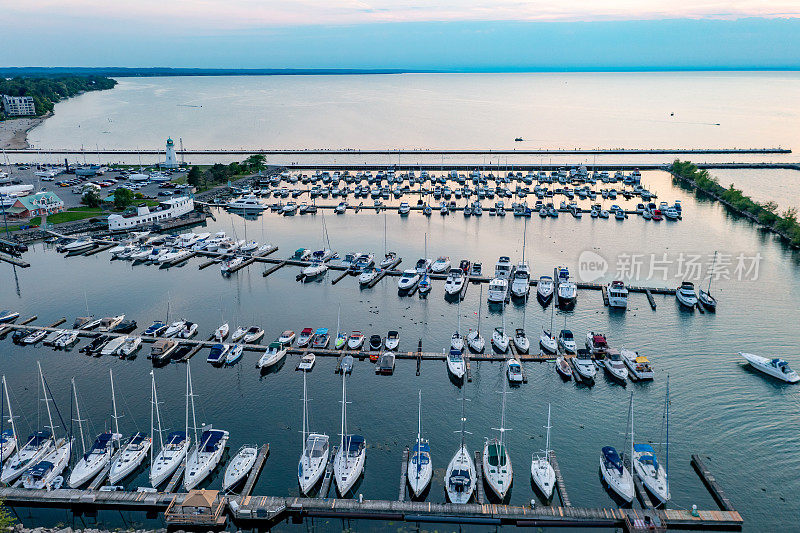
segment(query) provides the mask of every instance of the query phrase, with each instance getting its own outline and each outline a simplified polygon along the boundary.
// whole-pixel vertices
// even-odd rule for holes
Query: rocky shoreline
[[[35,528],[27,528],[20,524],[18,524],[7,530],[13,533],[167,533],[167,529],[130,529],[126,530],[120,529],[116,529],[113,531],[102,529],[93,529],[89,528],[83,529],[75,529],[68,527],[58,528],[60,527],[48,528],[41,527]],[[172,533],[184,533],[181,531],[175,531]]]
[[[28,132],[53,115],[53,113],[49,113],[39,117],[10,119],[0,122],[0,149],[26,149],[30,148],[27,138]]]

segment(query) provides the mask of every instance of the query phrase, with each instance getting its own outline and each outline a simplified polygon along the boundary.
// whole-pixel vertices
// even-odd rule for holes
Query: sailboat
[[[411,488],[414,497],[418,497],[426,490],[430,483],[433,473],[429,443],[427,439],[422,439],[421,414],[421,389],[418,398],[418,429],[417,438],[408,460],[407,471],[408,482]]]
[[[189,397],[191,401],[194,436],[195,445],[189,454],[186,463],[184,482],[184,488],[188,491],[194,488],[206,478],[214,469],[220,461],[229,437],[229,432],[224,430],[216,430],[211,426],[203,426],[202,436],[198,439],[196,433],[197,427],[193,388],[190,373],[187,367],[189,390]]]
[[[501,422],[499,428],[493,428],[500,433],[499,438],[487,439],[486,440],[483,452],[483,466],[484,478],[491,490],[502,500],[506,497],[513,480],[513,468],[507,448],[504,442],[504,433],[509,430],[505,426],[506,387],[505,385],[506,381],[503,380],[504,385],[502,393]]]
[[[18,445],[18,438],[9,396],[5,374],[2,377],[2,387],[3,391],[0,395],[0,464],[4,463],[15,451]],[[10,430],[3,428],[2,425],[5,420],[5,413],[1,412],[2,407],[3,395],[8,406],[8,420],[11,426]]]
[[[343,348],[347,342],[347,335],[340,331],[340,312],[341,306],[339,303],[339,307],[337,313],[337,331],[334,343],[334,347],[338,350]]]
[[[519,353],[528,353],[530,345],[530,341],[526,334],[525,330],[526,314],[526,308],[523,308],[523,319],[522,328],[517,328],[513,340],[514,345]]]
[[[464,504],[469,501],[475,489],[476,475],[476,471],[474,463],[470,453],[465,444],[465,400],[465,387],[462,387],[461,429],[461,442],[459,448],[449,463],[445,475],[444,481],[446,493],[450,502]]]
[[[185,430],[171,432],[168,436],[165,444],[164,440],[156,387],[153,370],[151,373],[152,398],[151,405],[151,434],[153,430],[153,414],[158,425],[160,449],[157,455],[153,457],[155,451],[153,446],[150,450],[151,460],[149,477],[151,485],[156,488],[168,479],[184,460],[188,452],[191,441],[188,437],[189,384],[190,380],[190,370],[187,362],[186,406],[185,411]]]
[[[532,458],[531,469],[532,480],[545,497],[545,501],[549,501],[552,497],[555,484],[555,472],[549,460],[550,454],[550,447],[551,411],[550,404],[548,404],[548,421],[545,427],[547,431],[546,436],[546,445],[543,456],[534,453]]]
[[[551,323],[549,331],[542,327],[542,332],[540,336],[540,346],[546,353],[555,354],[558,349],[558,344],[556,338],[553,334],[553,324],[555,308],[555,304],[551,311]]]
[[[9,485],[13,482],[31,466],[35,464],[53,449],[54,442],[52,430],[44,430],[40,429],[30,435],[22,446],[16,444],[17,450],[4,466],[0,478],[0,482]],[[13,434],[16,440],[17,436],[16,429],[11,412],[11,407],[9,403],[9,415],[11,421]],[[3,376],[3,383],[5,390],[6,401],[9,402],[8,388]],[[3,458],[6,458],[5,452],[6,446],[4,443],[3,450]]]
[[[464,340],[460,333],[460,324],[461,320],[460,307],[460,297],[459,299],[457,307],[458,324],[456,332],[452,335],[451,340],[451,349],[456,350],[463,353],[464,347]]]
[[[505,314],[504,309],[505,301],[501,302],[502,323],[502,327],[495,329],[492,335],[491,343],[498,352],[503,353],[507,353],[509,346],[509,338],[505,331]]]
[[[383,269],[387,268],[392,265],[396,261],[397,256],[396,252],[387,251],[387,215],[385,211],[384,218],[384,259],[380,263],[380,268]]]
[[[626,502],[630,503],[633,499],[635,495],[635,490],[632,476],[630,471],[626,467],[621,456],[613,446],[606,446],[601,449],[600,468],[602,477],[608,487]],[[631,393],[629,412],[631,435],[631,457],[633,457],[634,446],[633,443],[633,421],[632,412],[633,393]]]
[[[705,291],[701,289],[699,292],[699,301],[704,307],[710,311],[716,311],[717,302],[715,298],[710,294],[712,280],[714,276],[714,269],[717,256],[717,252],[715,251],[711,269],[709,273],[709,281],[707,289]]]
[[[73,378],[72,386],[83,453],[82,458],[74,465],[67,483],[72,488],[78,488],[89,482],[104,468],[110,463],[117,443],[120,436],[118,430],[114,433],[106,431],[97,436],[91,448],[87,451],[85,444],[83,427],[76,387]],[[116,424],[116,412],[114,419]]]
[[[68,465],[72,448],[72,438],[62,438],[57,440],[53,437],[53,445],[41,459],[31,467],[26,470],[21,479],[23,487],[27,489],[50,489],[59,486],[62,481],[60,475]],[[37,361],[44,399],[46,405],[50,427],[51,435],[55,435],[55,430],[49,405],[52,398],[48,398],[48,387],[44,379],[40,364]]]
[[[665,462],[662,466],[657,460],[655,451],[650,444],[634,444],[633,451],[633,460],[635,473],[648,491],[657,498],[660,504],[664,504],[671,499],[668,478],[669,428],[669,378],[668,376],[664,410],[664,421],[666,429],[666,445]]]
[[[524,224],[522,258],[521,262],[517,266],[513,280],[509,280],[512,296],[526,299],[530,291],[530,273],[528,264],[525,260],[526,237],[527,229],[527,217]]]
[[[317,483],[325,471],[329,456],[329,435],[309,432],[309,424],[307,400],[306,372],[303,372],[303,419],[302,436],[303,448],[298,467],[298,479],[302,494],[308,494]]]
[[[334,459],[334,474],[339,494],[344,497],[350,490],[361,475],[364,467],[366,442],[363,436],[354,434],[347,434],[346,417],[346,373],[342,372],[342,419],[340,447]]]
[[[112,462],[109,472],[109,484],[115,485],[129,475],[145,460],[152,445],[152,439],[145,433],[138,431],[131,437]],[[114,388],[113,375],[110,369],[112,394],[112,400],[114,412],[115,425],[117,421],[117,414]]]
[[[481,284],[480,290],[478,316],[478,323],[476,329],[470,331],[467,337],[467,342],[471,351],[475,353],[483,353],[485,346],[485,341],[480,332],[482,297],[482,289],[483,285]]]

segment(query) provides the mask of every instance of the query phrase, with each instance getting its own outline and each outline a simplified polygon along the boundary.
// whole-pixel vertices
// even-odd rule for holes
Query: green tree
[[[203,175],[198,166],[192,166],[187,176],[187,183],[194,187],[200,187],[203,182]]]
[[[81,202],[86,205],[90,207],[100,207],[102,200],[98,192],[93,188],[91,188],[83,194]]]
[[[5,507],[2,506],[3,502],[4,501],[0,500],[0,531],[9,530],[15,523],[15,519],[10,515]]]
[[[221,183],[226,181],[230,177],[229,169],[226,165],[218,163],[212,166],[207,172],[207,174],[211,182],[216,183]]]
[[[129,206],[134,203],[135,199],[134,192],[129,189],[125,188],[119,188],[115,190],[114,197],[114,204],[115,208],[119,209],[123,209]]]
[[[255,154],[248,157],[242,164],[248,168],[252,172],[259,172],[265,168],[265,163],[266,159],[263,154]]]

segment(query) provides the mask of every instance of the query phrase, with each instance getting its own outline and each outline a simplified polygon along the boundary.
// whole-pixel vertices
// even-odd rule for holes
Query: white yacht
[[[495,265],[495,272],[494,277],[503,279],[508,281],[510,279],[512,268],[512,264],[509,257],[505,256],[501,256],[498,261]]]
[[[554,283],[552,277],[548,276],[541,276],[537,283],[537,298],[542,304],[546,304],[552,299],[554,290]]]
[[[515,331],[515,335],[513,339],[513,342],[516,348],[519,353],[528,353],[530,345],[530,341],[526,334],[525,330],[522,328],[517,328]]]
[[[286,355],[288,350],[286,346],[278,342],[271,342],[264,354],[262,355],[257,364],[257,368],[264,369],[270,368],[282,360]]]
[[[327,264],[323,260],[319,259],[313,259],[311,264],[303,268],[302,273],[305,278],[310,279],[317,277],[326,272],[329,268]]]
[[[637,380],[641,381],[654,379],[654,371],[647,357],[639,355],[638,352],[623,348],[620,351],[620,355],[624,363],[628,368],[630,374]]]
[[[627,307],[628,295],[628,290],[623,281],[612,281],[607,287],[607,294],[610,308],[619,308],[624,309]]]
[[[685,280],[676,290],[676,298],[680,304],[688,308],[694,308],[698,301],[694,288],[694,284]]]
[[[38,431],[30,435],[27,440],[8,461],[4,466],[0,480],[3,484],[10,484],[19,477],[22,473],[41,459],[53,448],[53,439],[50,431],[45,430]]]
[[[149,476],[150,483],[155,489],[163,483],[173,474],[185,459],[189,449],[191,440],[187,437],[188,431],[188,413],[191,376],[189,365],[187,361],[186,411],[186,429],[182,431],[174,431],[170,433],[165,441],[163,440],[159,405],[153,372],[151,371],[152,397],[152,405],[158,424],[158,431],[161,447],[157,455],[153,457],[155,447],[151,446],[151,462]]]
[[[109,472],[109,484],[116,485],[123,479],[129,475],[143,462],[151,448],[152,443],[152,439],[142,432],[137,432],[130,439],[118,454],[112,463]]]
[[[551,354],[555,354],[558,350],[558,344],[556,338],[552,333],[552,328],[550,331],[546,330],[543,325],[542,330],[540,336],[540,340],[539,344],[544,351]]]
[[[253,211],[263,211],[266,207],[264,201],[254,194],[250,194],[230,201],[226,204],[227,208],[236,210]]]
[[[557,291],[558,303],[559,307],[565,308],[573,306],[576,302],[577,298],[577,285],[571,280],[569,272],[566,267],[560,267],[558,270]]]
[[[489,282],[487,294],[488,303],[504,303],[507,295],[508,282],[506,279],[499,277],[495,277]]]
[[[450,271],[445,282],[445,293],[452,296],[459,295],[464,285],[465,279],[464,274],[460,268],[455,268]]]
[[[298,467],[298,480],[302,494],[308,494],[321,478],[326,468],[329,458],[329,435],[310,432],[309,426],[307,400],[306,371],[303,375],[303,441],[303,448]]]
[[[220,461],[229,437],[229,432],[222,430],[215,430],[210,426],[206,426],[196,444],[192,449],[187,458],[184,481],[184,488],[188,491],[196,486],[209,475]]]
[[[432,477],[433,471],[429,444],[427,439],[422,439],[421,418],[421,391],[420,389],[418,404],[418,432],[416,441],[409,455],[407,467],[407,478],[414,497],[419,497],[426,489],[429,485]]]
[[[441,256],[436,259],[430,266],[430,271],[433,273],[444,273],[450,269],[451,263],[449,257]]]
[[[346,415],[347,398],[346,393],[346,373],[342,372],[342,423],[340,447],[334,459],[334,475],[339,494],[343,497],[350,491],[363,472],[365,461],[366,442],[363,436],[355,434],[347,434]]]
[[[451,349],[449,354],[447,357],[447,368],[451,375],[458,380],[462,380],[466,371],[466,366],[462,352],[458,350]]]
[[[56,487],[57,480],[68,465],[71,454],[72,442],[65,439],[59,439],[52,448],[41,460],[31,467],[23,474],[21,479],[23,487],[27,489],[43,489],[50,490]]]
[[[796,371],[792,370],[787,362],[779,358],[775,358],[771,359],[749,353],[739,352],[740,356],[747,360],[750,365],[755,369],[785,382],[792,383],[796,383],[800,381],[800,377]]]
[[[515,358],[509,358],[506,362],[506,373],[508,381],[513,384],[521,384],[523,381],[523,377],[522,368],[520,362]]]
[[[513,481],[513,469],[510,457],[504,439],[504,433],[509,430],[505,427],[505,408],[506,390],[504,381],[500,426],[497,429],[499,433],[499,438],[487,439],[485,443],[482,456],[483,458],[482,462],[484,477],[487,484],[500,500],[504,499]]]
[[[444,481],[446,493],[450,502],[462,504],[468,503],[475,489],[476,481],[476,469],[471,455],[465,443],[465,422],[466,420],[464,408],[465,401],[464,390],[462,387],[461,443],[458,450],[449,462],[445,475]]]
[[[669,379],[667,379],[664,412],[664,418],[666,430],[666,451],[665,456],[666,460],[663,465],[658,461],[654,448],[648,444],[634,444],[633,451],[633,463],[635,473],[647,490],[658,500],[660,505],[666,504],[671,498],[669,487],[668,474],[669,446]]]
[[[591,381],[593,381],[596,375],[597,368],[592,359],[591,352],[586,349],[578,349],[575,357],[571,359],[577,374],[582,378]]]
[[[524,298],[528,296],[530,289],[530,272],[527,263],[523,261],[517,265],[511,285],[511,291],[512,295],[518,298]]]
[[[600,468],[603,480],[610,489],[626,502],[630,503],[635,496],[635,491],[633,479],[631,472],[625,466],[622,458],[615,448],[611,446],[606,446],[601,449]],[[629,415],[631,427],[631,433],[633,433],[632,400],[634,395],[631,395],[631,401],[629,411]],[[630,452],[633,458],[634,445],[632,441]]]
[[[78,488],[89,482],[104,468],[110,463],[119,441],[120,435],[117,428],[116,434],[109,431],[104,432],[97,436],[92,446],[88,451],[83,444],[83,456],[74,466],[68,480],[70,488]],[[84,443],[82,420],[75,384],[73,378],[72,386],[79,425],[81,443]],[[117,422],[115,399],[113,393],[113,380],[112,382],[112,402],[114,406],[114,422]]]
[[[248,446],[246,445],[241,447],[237,453],[227,466],[223,478],[222,488],[224,492],[230,491],[234,487],[243,480],[246,475],[250,472],[255,464],[258,454],[258,448],[254,446]]]
[[[543,455],[533,454],[531,465],[531,473],[532,479],[536,486],[541,492],[547,502],[551,501],[555,486],[555,473],[550,461],[550,430],[552,426],[550,422],[551,414],[550,404],[548,404],[548,421],[545,427],[547,431],[546,436],[546,446]]]
[[[569,354],[575,354],[577,349],[576,343],[574,339],[574,336],[571,330],[564,329],[560,331],[558,338],[558,346],[564,353]]]
[[[618,350],[610,349],[603,360],[604,367],[609,374],[611,378],[624,385],[627,383],[628,371],[626,366]]]
[[[412,289],[419,283],[420,277],[418,270],[414,269],[409,269],[404,271],[402,275],[398,281],[398,289],[401,290],[407,291]]]

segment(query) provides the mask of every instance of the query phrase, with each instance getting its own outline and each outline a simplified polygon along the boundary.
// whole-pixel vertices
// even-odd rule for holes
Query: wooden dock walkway
[[[652,309],[655,310],[657,306],[650,288],[645,288],[645,293],[647,297],[649,303]]]
[[[401,462],[401,469],[399,489],[398,497],[398,501],[402,502],[406,500],[408,483],[407,482],[407,473],[410,450],[406,445],[403,452]]]
[[[706,467],[698,454],[691,455],[691,464],[719,506],[722,511],[734,511],[734,507],[729,499],[726,495],[714,476]]]
[[[30,267],[30,264],[23,260],[17,257],[4,253],[0,252],[0,260],[19,267],[26,268]]]
[[[183,476],[185,470],[186,464],[186,459],[184,459],[176,470],[173,474],[165,490],[166,493],[174,493],[179,484],[180,481]]]
[[[637,474],[634,471],[632,477],[633,479],[636,493],[639,501],[642,506],[645,510],[654,508],[653,507],[652,503],[642,483]]]
[[[250,496],[257,480],[262,470],[270,451],[270,446],[268,442],[260,447],[257,458],[241,493],[242,498]]]
[[[5,324],[0,330],[0,339],[6,335],[12,331],[28,324],[29,324],[38,318],[36,314],[24,320],[17,324]]]
[[[402,258],[398,257],[393,263],[386,268],[381,270],[377,277],[368,284],[367,283],[367,288],[372,288],[379,282],[387,275],[391,272],[396,270],[397,266],[402,262]],[[400,275],[399,273],[396,275]]]
[[[97,474],[88,487],[89,490],[93,491],[98,490],[107,477],[109,473],[111,466],[117,458],[121,452],[121,448],[113,455],[107,465]]]
[[[263,277],[266,277],[288,264],[288,260],[284,260],[279,262],[271,267],[264,270],[262,274]]]
[[[555,473],[556,485],[556,489],[558,490],[559,496],[564,506],[568,507],[572,507],[571,501],[567,492],[565,482],[563,477],[554,451],[550,449],[549,461]]]
[[[335,458],[339,448],[338,446],[334,446],[331,448],[330,455],[331,459],[327,463],[319,493],[318,492],[317,498],[322,499],[327,499],[331,484],[332,484],[333,474],[334,458]]]
[[[483,474],[482,465],[482,455],[480,450],[475,450],[474,455],[474,459],[476,471],[476,476],[475,497],[478,504],[483,505],[485,502],[485,495]]]

